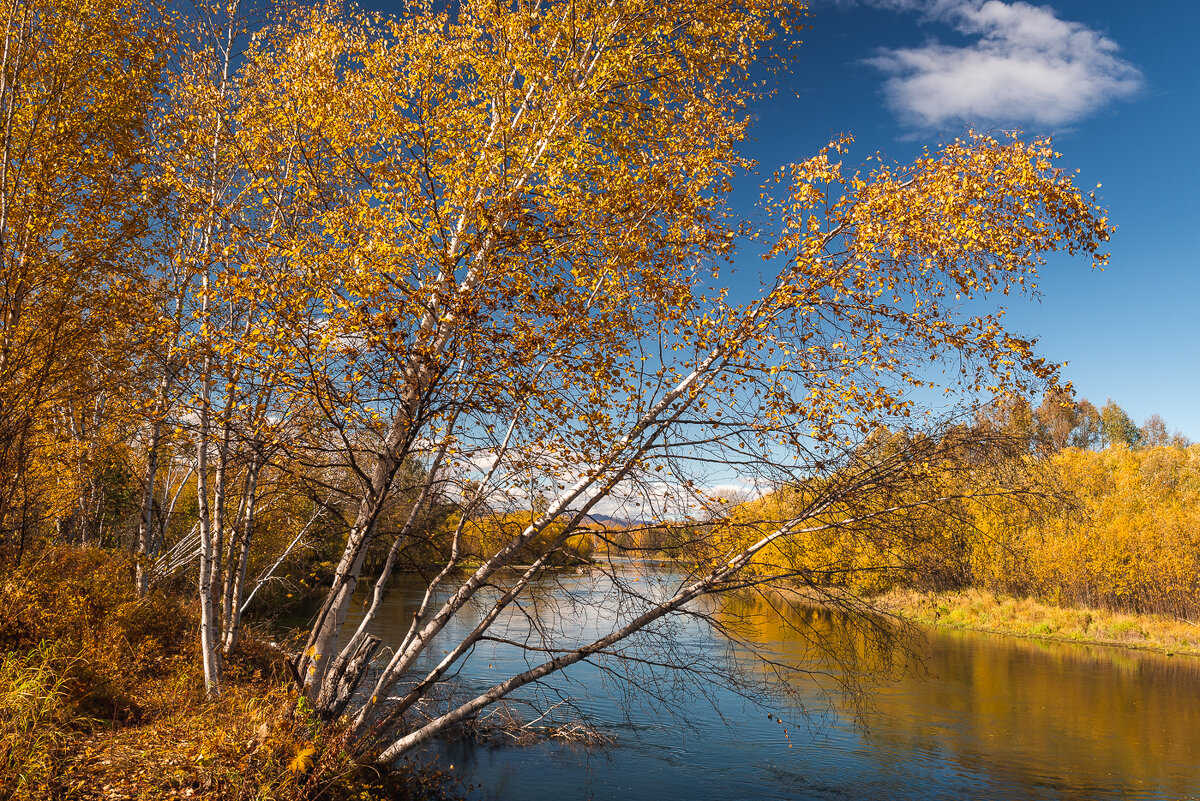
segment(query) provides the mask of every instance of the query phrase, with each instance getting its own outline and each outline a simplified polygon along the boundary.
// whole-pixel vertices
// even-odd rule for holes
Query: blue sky
[[[914,157],[922,146],[955,137],[969,122],[984,130],[1020,128],[1028,134],[1052,134],[1067,166],[1081,169],[1081,186],[1103,185],[1098,192],[1118,228],[1110,245],[1112,260],[1104,272],[1093,272],[1081,260],[1054,257],[1043,271],[1041,303],[1011,302],[1010,327],[1041,339],[1041,354],[1067,364],[1063,375],[1097,405],[1112,397],[1139,422],[1152,413],[1162,414],[1169,427],[1200,440],[1200,277],[1195,236],[1200,235],[1200,164],[1196,131],[1200,117],[1200,61],[1197,57],[1200,3],[1057,0],[1053,3],[958,0],[813,0],[808,29],[778,97],[757,107],[752,152],[765,169],[806,156],[840,133],[853,133],[860,159],[878,150],[900,162]]]
[[[1067,365],[1063,376],[1097,405],[1112,397],[1139,423],[1154,412],[1192,438],[1200,441],[1200,274],[1195,237],[1200,236],[1200,164],[1196,130],[1200,121],[1200,0],[1028,0],[810,0],[810,25],[775,98],[752,109],[757,119],[748,148],[766,174],[778,165],[804,158],[843,132],[857,139],[850,161],[878,152],[903,163],[923,148],[961,134],[969,122],[981,130],[1020,129],[1030,135],[1052,134],[1066,166],[1080,169],[1079,184],[1087,189],[1102,184],[1098,193],[1118,228],[1110,244],[1111,262],[1103,272],[1093,272],[1083,261],[1055,257],[1043,271],[1041,303],[1012,302],[1009,327],[1023,335],[1040,337],[1040,354]],[[746,253],[734,278],[750,289],[761,266]],[[733,200],[751,214],[755,182],[747,180]],[[388,10],[394,0],[365,0],[368,6]]]

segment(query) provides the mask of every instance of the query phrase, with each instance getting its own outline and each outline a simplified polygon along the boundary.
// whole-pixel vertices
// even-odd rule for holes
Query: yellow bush
[[[1058,604],[1075,604],[1138,613],[1154,612],[1189,619],[1200,619],[1200,445],[1139,448],[1116,446],[1100,451],[1067,448],[1038,460],[1029,454],[1009,460],[998,473],[966,477],[955,465],[930,466],[928,495],[978,495],[948,504],[918,505],[859,524],[834,526],[791,537],[765,550],[755,562],[762,576],[795,571],[806,581],[871,594],[899,587],[945,591],[973,586]],[[718,525],[711,559],[769,532],[800,509],[803,491],[795,486],[738,506]],[[872,499],[854,499],[855,508],[837,509],[805,524],[810,528],[869,512]],[[1005,494],[1019,483],[1037,492]],[[891,497],[886,503],[903,506],[903,495]],[[956,489],[955,481],[976,482]],[[988,492],[990,481],[999,492]]]
[[[976,583],[999,591],[1031,594],[1056,603],[1069,603],[1134,612],[1153,612],[1194,619],[1200,615],[1200,445],[1185,448],[1164,446],[1137,450],[1118,445],[1099,452],[1068,448],[1050,457],[1057,481],[1071,492],[1070,504],[979,515],[979,533],[972,550]]]

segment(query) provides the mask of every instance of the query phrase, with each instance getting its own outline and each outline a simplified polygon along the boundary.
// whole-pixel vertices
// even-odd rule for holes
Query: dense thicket
[[[951,494],[946,488],[965,480],[982,490],[970,499],[921,506],[919,515],[907,514],[885,526],[840,526],[818,532],[778,553],[781,563],[807,573],[815,580],[871,594],[898,587],[937,591],[976,587],[1055,603],[1138,613],[1157,613],[1192,620],[1200,618],[1200,448],[1178,432],[1170,436],[1162,419],[1154,415],[1138,428],[1111,399],[1098,411],[1091,403],[1054,392],[1036,410],[1022,399],[1003,400],[986,408],[970,426],[951,431],[946,437],[962,439],[963,448],[944,452],[928,469],[937,478],[921,492]],[[775,519],[786,517],[794,491],[785,490],[737,507],[733,517]],[[877,433],[877,451],[900,450],[905,434]]]
[[[1200,446],[1157,446],[1134,449],[1118,444],[1098,452],[1069,448],[1049,458],[1048,470],[1064,494],[1056,503],[1034,504],[1024,509],[980,511],[972,521],[976,529],[968,555],[971,584],[1011,594],[1032,596],[1055,603],[1141,613],[1158,613],[1194,621],[1200,616]]]

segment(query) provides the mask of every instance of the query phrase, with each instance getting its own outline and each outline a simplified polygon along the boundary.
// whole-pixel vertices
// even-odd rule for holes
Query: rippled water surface
[[[757,695],[763,707],[731,690],[672,684],[660,669],[647,665],[583,664],[522,696],[544,708],[561,700],[596,718],[616,744],[602,751],[552,743],[521,747],[495,747],[443,742],[434,748],[439,761],[472,785],[471,798],[511,801],[588,798],[654,801],[693,799],[1106,799],[1200,799],[1200,660],[1094,646],[1048,643],[963,632],[927,631],[916,662],[876,642],[839,615],[761,599],[743,599],[711,612],[776,660],[789,675],[809,716],[789,712],[777,699]],[[542,585],[528,616],[514,612],[504,623],[508,638],[531,643],[529,617],[553,623],[581,640],[607,628],[617,611],[606,603],[608,580],[592,570],[559,575]],[[674,647],[703,667],[710,657],[745,662],[746,650],[728,647],[707,625],[684,623],[643,642],[636,654],[648,658]],[[503,642],[480,646],[455,679],[464,693],[483,687],[545,657]],[[400,640],[420,596],[420,585],[400,582],[375,630],[389,643]],[[845,665],[885,672],[870,687],[857,722],[850,706],[829,707]],[[628,687],[617,675],[628,671],[666,696],[666,708],[629,702]],[[621,570],[644,575],[647,586],[673,579],[632,563]],[[448,642],[475,622],[468,616],[443,633]],[[748,678],[761,675],[759,668],[746,668]]]

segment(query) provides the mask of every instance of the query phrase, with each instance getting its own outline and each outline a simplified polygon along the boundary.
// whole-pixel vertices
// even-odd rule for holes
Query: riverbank
[[[295,690],[281,651],[251,629],[224,659],[222,696],[206,698],[196,642],[198,611],[183,593],[158,588],[141,599],[135,595],[128,561],[95,548],[58,548],[0,579],[0,800],[204,798],[213,801],[317,801],[430,801],[451,779],[433,771],[383,771],[359,763],[347,751],[341,730],[316,718]]]
[[[897,589],[871,599],[879,608],[915,623],[955,629],[964,629],[1037,639],[1095,644],[1154,651],[1172,655],[1200,656],[1200,625],[1159,615],[1135,615],[1081,607],[1058,607],[1027,598],[1015,598],[977,589],[954,592],[934,593]]]

